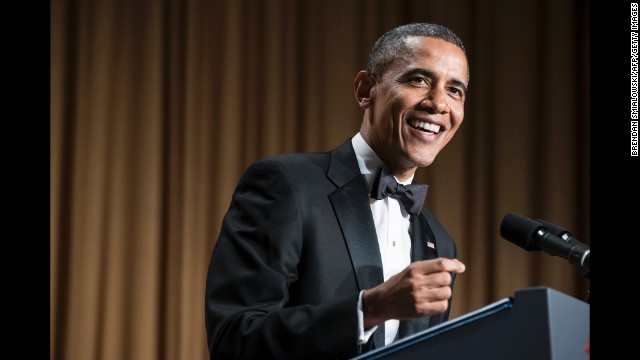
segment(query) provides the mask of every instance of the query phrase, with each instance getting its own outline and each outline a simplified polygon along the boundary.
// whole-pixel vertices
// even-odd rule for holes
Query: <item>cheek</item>
[[[462,104],[455,104],[451,106],[450,107],[450,117],[452,124],[453,127],[456,128],[462,123],[464,116],[464,105]]]
[[[403,115],[406,109],[406,104],[400,99],[396,99],[390,104],[388,112],[387,119],[389,128],[394,128],[397,133],[402,127],[403,119]]]

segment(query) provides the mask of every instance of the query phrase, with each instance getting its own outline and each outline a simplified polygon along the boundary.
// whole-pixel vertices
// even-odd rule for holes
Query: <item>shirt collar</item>
[[[379,166],[387,167],[383,162],[363,138],[359,131],[351,140],[356,156],[360,171],[364,176],[368,191],[371,191],[374,177]],[[401,182],[396,178],[396,181],[401,184],[406,185],[411,184],[414,177],[413,174],[407,181]]]

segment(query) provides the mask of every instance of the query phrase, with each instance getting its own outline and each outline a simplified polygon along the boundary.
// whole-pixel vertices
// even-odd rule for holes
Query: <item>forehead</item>
[[[405,48],[404,55],[398,58],[391,64],[390,69],[394,69],[398,71],[409,68],[422,68],[436,72],[444,71],[454,77],[466,83],[467,71],[467,60],[463,51],[456,45],[442,39],[422,36],[414,36],[406,39],[404,44]]]

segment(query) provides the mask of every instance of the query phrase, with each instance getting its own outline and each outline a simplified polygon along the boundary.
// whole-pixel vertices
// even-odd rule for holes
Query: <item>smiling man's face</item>
[[[379,79],[375,79],[362,71],[356,78],[356,96],[359,100],[360,106],[365,109],[365,117],[361,130],[363,137],[376,153],[401,181],[415,172],[416,168],[430,165],[441,150],[451,139],[463,121],[464,115],[464,105],[467,89],[467,61],[464,52],[457,46],[442,39],[419,36],[406,39],[407,53],[393,62]],[[360,101],[364,94],[368,94],[368,101]]]

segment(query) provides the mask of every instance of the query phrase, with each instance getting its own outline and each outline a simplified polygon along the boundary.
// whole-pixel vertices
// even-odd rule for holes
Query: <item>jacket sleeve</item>
[[[274,161],[264,160],[250,166],[240,180],[232,198],[231,204],[223,220],[220,233],[211,256],[206,283],[205,316],[208,342],[211,359],[244,359],[347,358],[357,355],[357,308],[358,293],[348,294],[323,303],[290,305],[288,290],[292,283],[305,280],[298,277],[297,270],[305,240],[303,215],[295,187],[290,184],[282,169],[282,165]]]

